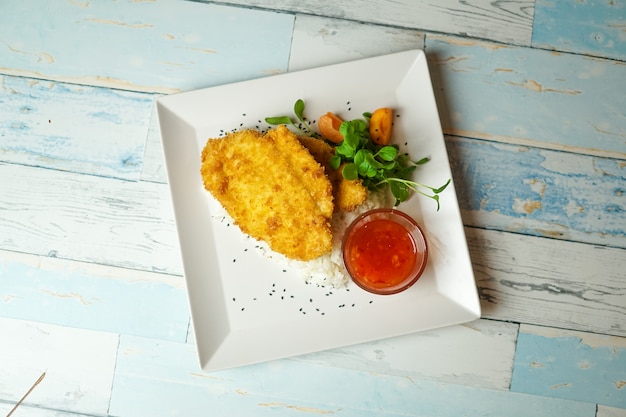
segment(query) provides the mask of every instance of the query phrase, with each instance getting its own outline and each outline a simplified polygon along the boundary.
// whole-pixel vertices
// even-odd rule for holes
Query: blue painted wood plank
[[[151,114],[154,95],[102,88],[76,85],[9,76],[0,76],[0,161],[29,165],[103,176],[108,176],[138,181],[141,171],[145,145]]]
[[[617,59],[626,61],[626,3],[622,1],[564,1],[536,0],[535,5],[532,45],[537,47]]]
[[[562,330],[541,329],[530,326],[522,326],[519,334],[511,387],[511,391],[562,398],[601,404],[626,409],[626,338],[587,334]]]
[[[55,0],[4,0],[0,17],[0,73],[13,74],[78,83],[114,87],[132,90],[168,92],[193,89],[270,75],[287,69],[294,16],[287,14],[173,0],[137,1],[60,2]]]
[[[448,134],[557,149],[626,159],[626,75],[626,63],[569,54],[563,54],[529,48],[509,46],[466,39],[427,35],[425,45],[444,129]]]
[[[458,197],[465,225],[568,240],[626,248],[626,164],[620,160],[585,155],[461,138],[448,138],[447,145]]]
[[[182,277],[72,262],[0,251],[0,279],[2,290],[0,296],[0,317],[35,321],[80,328],[184,342],[187,337],[189,318],[187,299]]]
[[[489,390],[383,374],[337,368],[330,366],[306,363],[288,359],[208,374],[199,372],[193,347],[185,344],[121,336],[110,410],[111,416],[198,415],[300,415],[305,412],[343,416],[395,415],[412,416],[455,416],[466,415],[549,416],[562,415],[591,417],[595,415],[595,404],[526,395],[497,390]]]

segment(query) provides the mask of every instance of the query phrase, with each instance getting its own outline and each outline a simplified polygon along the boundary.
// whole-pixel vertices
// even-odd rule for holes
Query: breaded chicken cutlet
[[[343,177],[342,172],[343,164],[337,171],[330,166],[330,160],[334,153],[333,147],[324,141],[310,137],[299,137],[298,139],[305,148],[306,147],[319,164],[325,167],[326,173],[331,182],[333,189],[333,194],[336,212],[341,211],[350,212],[367,200],[368,192],[360,179],[352,180],[348,180]]]
[[[220,139],[209,139],[201,155],[201,172],[205,188],[219,201],[244,233],[268,243],[271,249],[293,259],[307,261],[332,251],[332,236],[330,223],[334,208],[331,182],[325,174],[324,169],[300,143],[295,135],[284,126],[280,126],[263,134],[254,130],[245,130],[232,133]]]

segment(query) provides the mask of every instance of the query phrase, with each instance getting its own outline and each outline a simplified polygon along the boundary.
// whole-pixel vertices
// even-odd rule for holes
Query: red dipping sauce
[[[346,268],[355,283],[365,290],[378,294],[393,294],[407,289],[419,279],[425,267],[427,259],[427,246],[422,231],[414,220],[404,213],[394,209],[377,209],[366,213],[358,217],[347,229],[343,243],[343,255]]]

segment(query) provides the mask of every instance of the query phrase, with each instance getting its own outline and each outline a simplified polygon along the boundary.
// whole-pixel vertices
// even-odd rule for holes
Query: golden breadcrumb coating
[[[330,221],[334,209],[332,186],[322,167],[300,143],[295,135],[284,126],[280,126],[263,134],[255,130],[245,130],[232,133],[220,139],[209,139],[201,155],[201,172],[205,188],[220,202],[243,232],[253,237],[267,242],[271,249],[293,259],[307,261],[332,251],[332,237]]]
[[[334,154],[334,148],[323,140],[307,137],[299,137],[300,142],[306,147],[320,165],[325,166],[326,174],[332,183],[335,206],[335,211],[341,211],[348,212],[352,211],[366,200],[368,195],[368,190],[362,184],[361,179],[351,180],[345,179],[341,173],[344,163],[339,169],[335,170],[330,167],[330,159]]]

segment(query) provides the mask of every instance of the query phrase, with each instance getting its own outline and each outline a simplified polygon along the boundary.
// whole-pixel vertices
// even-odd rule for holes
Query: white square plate
[[[425,56],[420,49],[379,57],[166,96],[157,100],[157,111],[179,238],[200,364],[203,370],[212,371],[400,335],[470,321],[480,317],[480,307],[462,222],[453,183],[441,195],[441,209],[437,213],[434,201],[416,194],[398,208],[413,216],[423,227],[429,244],[429,262],[421,279],[407,291],[392,296],[379,296],[368,293],[351,283],[344,289],[330,289],[307,284],[293,271],[285,270],[255,249],[255,241],[218,216],[219,206],[204,189],[200,174],[200,154],[208,138],[221,136],[225,131],[250,127],[267,127],[262,121],[266,116],[293,115],[293,103],[300,98],[306,102],[305,115],[312,119],[331,110],[345,119],[356,118],[379,107],[392,107],[399,116],[395,119],[393,140],[417,159],[428,155],[432,160],[415,171],[413,179],[437,187],[452,177]]]

